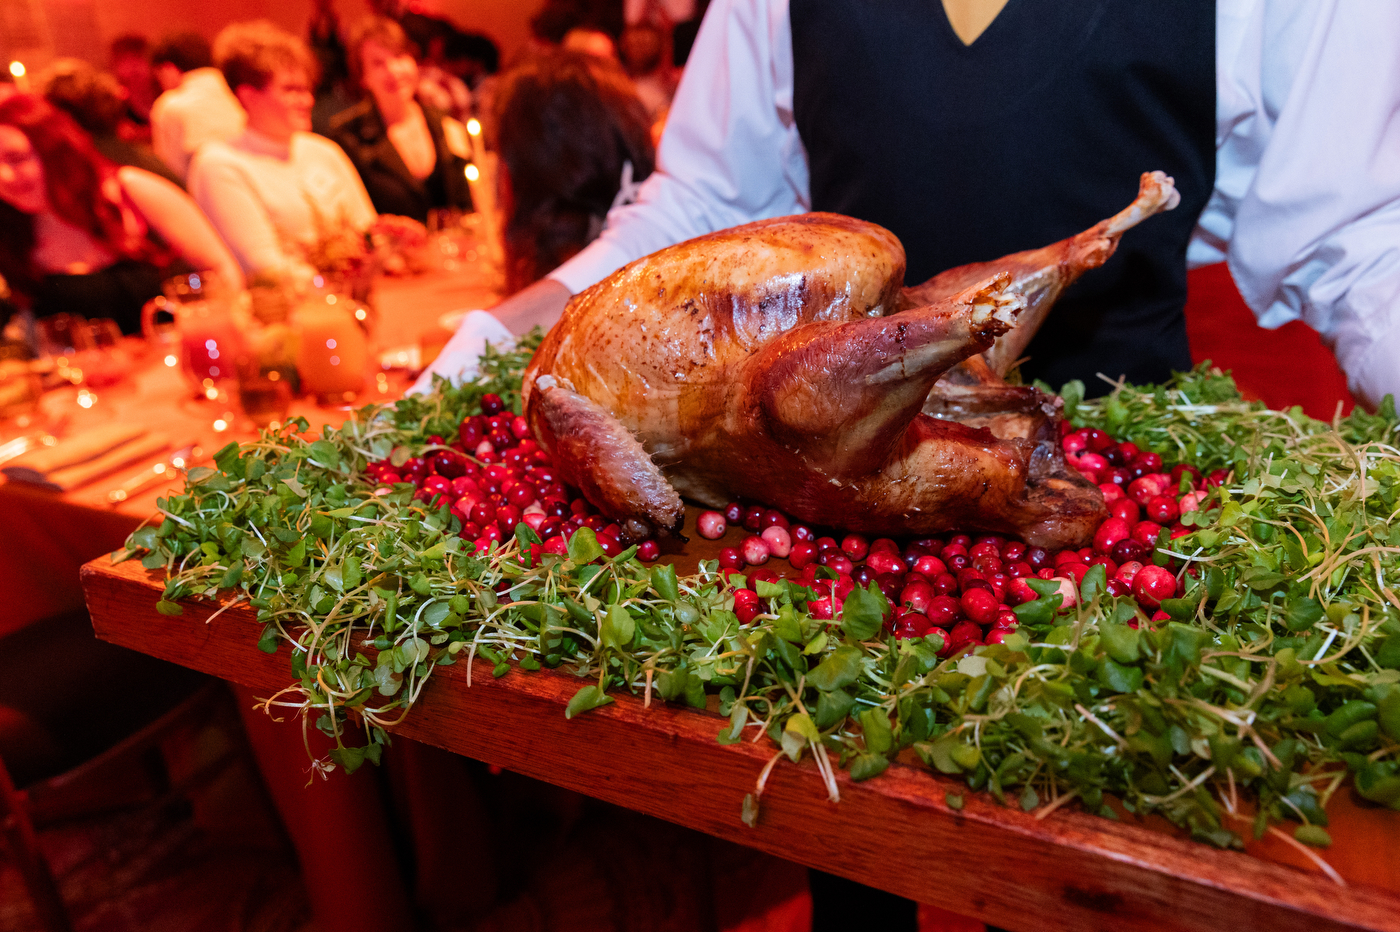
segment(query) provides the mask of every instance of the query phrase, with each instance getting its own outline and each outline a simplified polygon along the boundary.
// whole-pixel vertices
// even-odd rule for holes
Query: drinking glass
[[[292,386],[294,374],[279,367],[263,365],[256,356],[248,356],[240,359],[238,367],[238,401],[245,415],[255,427],[261,429],[279,425],[286,420],[293,396]]]

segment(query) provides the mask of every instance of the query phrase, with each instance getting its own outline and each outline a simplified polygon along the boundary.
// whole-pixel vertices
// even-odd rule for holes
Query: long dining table
[[[909,760],[900,760],[878,778],[858,784],[839,773],[840,803],[828,802],[820,776],[810,765],[779,764],[766,785],[757,825],[744,824],[741,805],[773,751],[758,744],[719,745],[714,738],[726,722],[712,710],[691,710],[620,694],[614,704],[570,721],[562,714],[579,681],[565,671],[512,671],[499,679],[461,665],[439,670],[395,733],[1019,932],[1050,930],[1400,929],[1400,814],[1363,805],[1342,793],[1331,811],[1333,846],[1322,854],[1341,882],[1330,878],[1295,848],[1269,836],[1238,851],[1222,851],[1191,840],[1159,819],[1111,821],[1065,807],[1043,818],[1003,806]],[[12,533],[0,536],[0,584],[18,610],[2,623],[13,627],[86,602],[99,638],[206,672],[266,696],[293,682],[288,652],[267,655],[255,648],[260,625],[237,605],[206,622],[214,606],[192,602],[183,617],[165,616],[154,609],[163,581],[133,561],[113,565],[107,556],[153,511],[158,488],[112,507],[105,492],[125,477],[120,473],[62,495],[16,482],[0,482],[0,509]],[[150,420],[183,442],[197,442],[208,454],[241,434],[215,426],[223,411],[186,399],[177,372],[154,361],[100,400],[110,418]],[[443,312],[489,305],[489,289],[465,287],[460,276],[434,274],[379,284],[378,349],[432,340]],[[692,534],[692,545],[669,557],[685,570],[726,542],[702,542]],[[340,421],[348,412],[300,402],[292,409],[316,426]],[[393,397],[406,383],[397,375],[363,400]]]

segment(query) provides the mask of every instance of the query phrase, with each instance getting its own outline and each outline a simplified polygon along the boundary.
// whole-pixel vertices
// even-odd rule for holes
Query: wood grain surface
[[[838,772],[841,803],[829,802],[813,765],[780,762],[768,782],[757,827],[748,829],[740,819],[742,801],[774,751],[767,741],[721,747],[714,738],[727,721],[718,716],[617,693],[615,703],[568,722],[562,710],[583,681],[563,671],[512,672],[495,680],[487,663],[436,670],[420,700],[395,733],[925,902],[1014,930],[1153,930],[1400,930],[1400,896],[1394,874],[1400,856],[1400,828],[1387,812],[1351,809],[1367,829],[1354,838],[1334,819],[1335,844],[1327,856],[1351,882],[1343,889],[1321,874],[1242,852],[1222,851],[1143,824],[1115,822],[1065,808],[1044,819],[996,804],[990,797],[916,766],[896,762],[884,775],[857,785]],[[260,627],[248,609],[236,606],[208,622],[212,605],[189,601],[184,616],[166,617],[154,611],[162,584],[133,561],[114,566],[105,557],[83,567],[85,598],[101,638],[271,694],[291,682],[287,648],[272,656],[254,649]],[[949,808],[948,793],[964,796],[962,810]]]

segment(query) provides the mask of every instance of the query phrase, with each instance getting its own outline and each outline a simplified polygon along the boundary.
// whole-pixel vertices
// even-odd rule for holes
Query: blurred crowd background
[[[694,0],[548,0],[532,12],[488,2],[461,9],[474,26],[459,25],[447,11],[389,0],[314,0],[295,29],[287,10],[239,0],[196,12],[148,9],[152,29],[102,37],[96,23],[125,21],[98,0],[13,0],[0,18],[0,206],[0,317],[10,324],[81,306],[89,317],[112,317],[128,334],[139,330],[140,309],[174,273],[212,269],[233,289],[278,283],[298,287],[331,264],[339,244],[361,237],[405,241],[463,214],[483,212],[501,249],[506,294],[535,282],[597,235],[610,208],[652,171],[657,140],[705,4]],[[183,18],[180,29],[156,28]]]

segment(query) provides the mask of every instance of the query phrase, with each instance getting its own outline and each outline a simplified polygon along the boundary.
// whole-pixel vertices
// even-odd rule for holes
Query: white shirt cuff
[[[405,394],[426,393],[432,390],[434,374],[459,384],[475,377],[478,372],[478,361],[488,343],[498,348],[513,346],[516,338],[498,319],[486,311],[474,310],[466,314],[458,328],[437,357]]]

